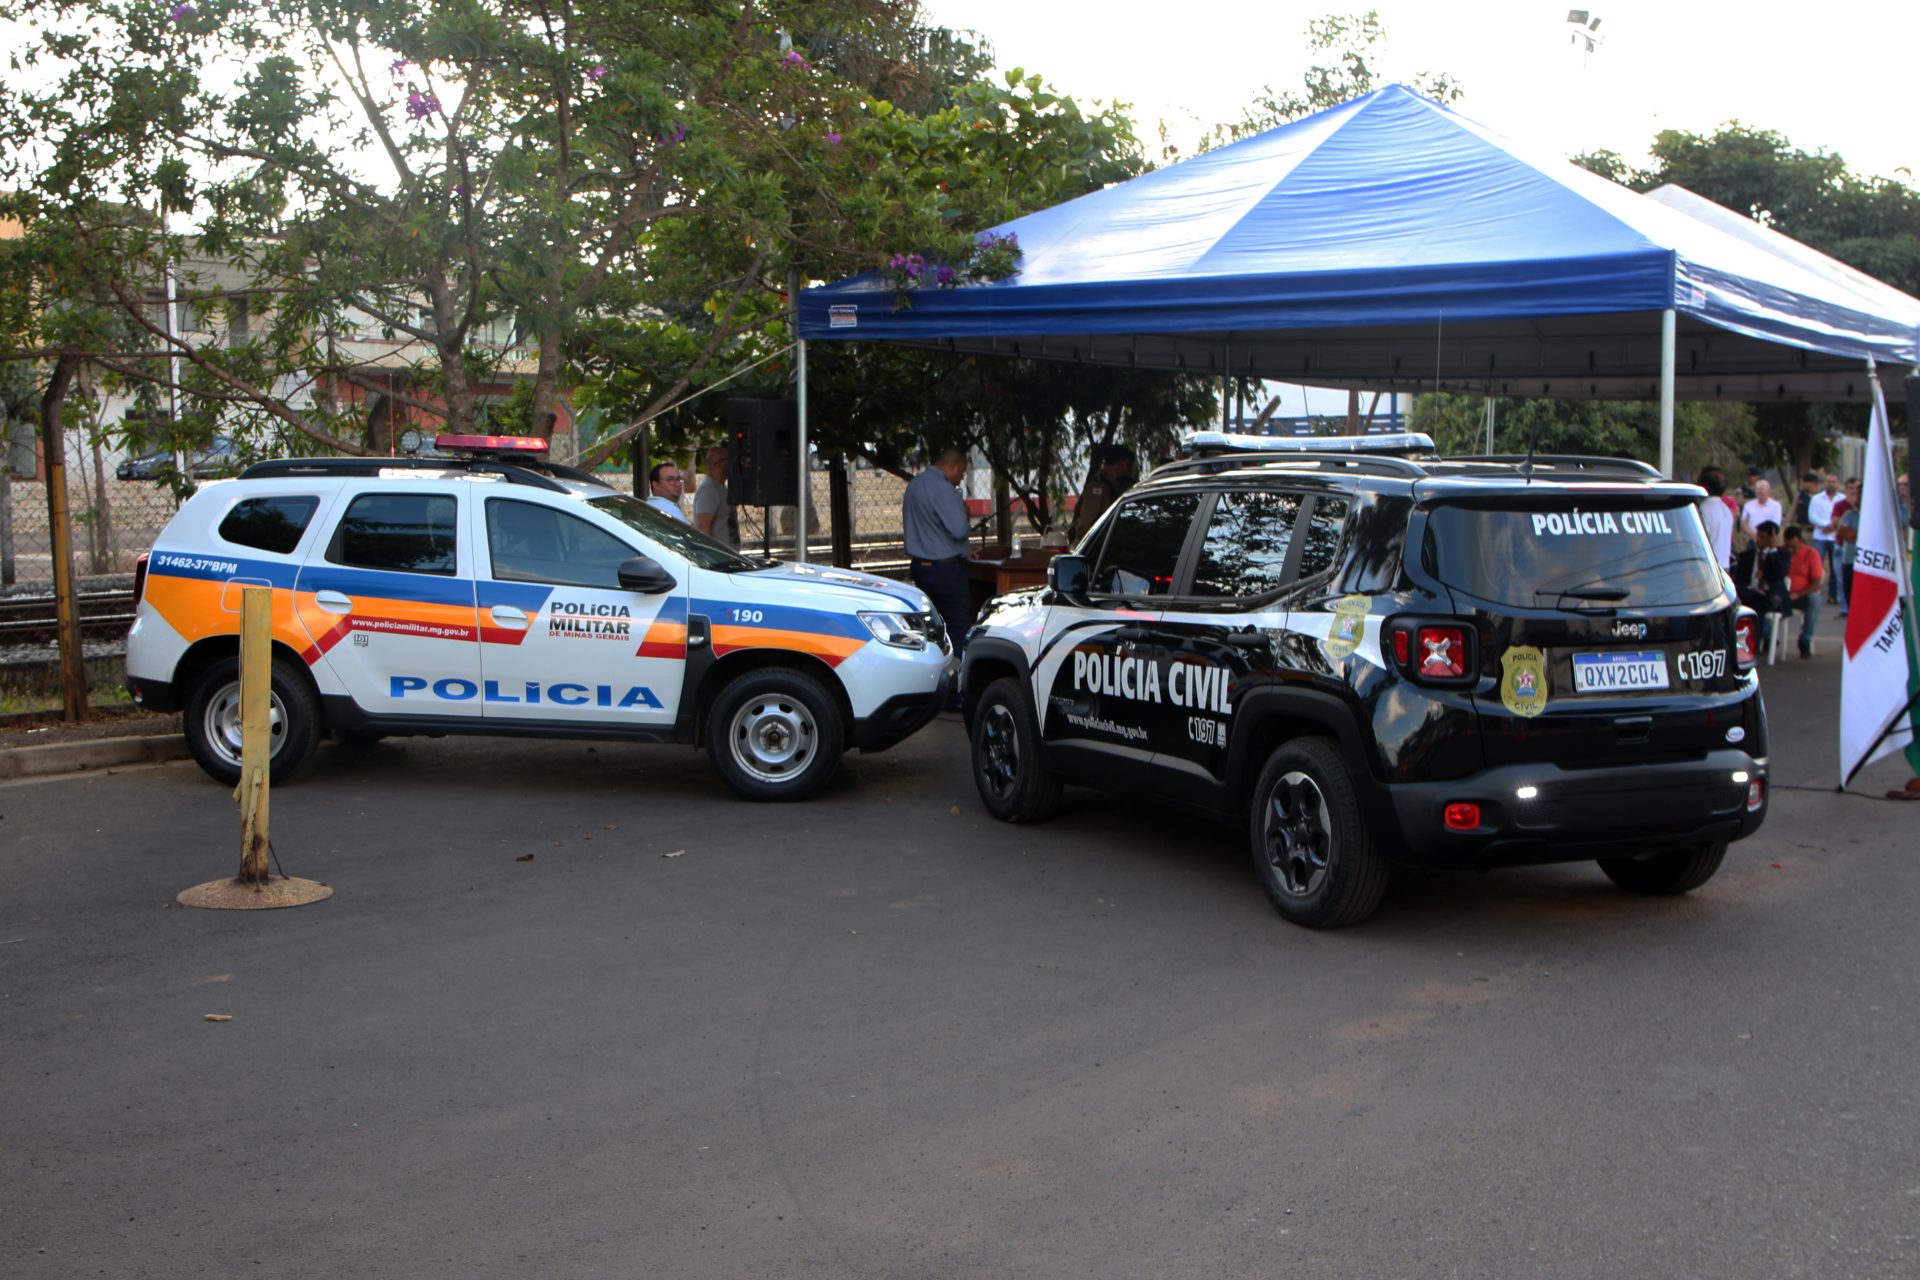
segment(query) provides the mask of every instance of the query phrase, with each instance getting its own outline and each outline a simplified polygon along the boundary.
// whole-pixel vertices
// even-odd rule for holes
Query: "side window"
[[[289,554],[294,550],[318,506],[318,498],[310,496],[276,496],[245,499],[237,504],[224,519],[218,529],[218,536],[229,543],[279,554]]]
[[[353,498],[335,533],[326,558],[333,563],[367,569],[448,575],[456,572],[456,501],[452,496],[375,493]]]
[[[1089,590],[1096,595],[1140,597],[1170,593],[1180,556],[1200,500],[1198,493],[1159,495],[1125,502],[1113,517]]]
[[[1333,565],[1338,548],[1348,509],[1346,500],[1323,495],[1316,500],[1309,519],[1299,572],[1300,579],[1311,578],[1325,571]]]
[[[1287,555],[1301,504],[1299,495],[1243,491],[1223,491],[1218,495],[1195,570],[1192,594],[1199,597],[1246,598],[1263,596],[1283,587]]]
[[[492,575],[496,580],[549,583],[619,590],[618,569],[623,562],[640,554],[627,544],[589,522],[547,506],[519,501],[494,499],[487,502],[485,510]]]

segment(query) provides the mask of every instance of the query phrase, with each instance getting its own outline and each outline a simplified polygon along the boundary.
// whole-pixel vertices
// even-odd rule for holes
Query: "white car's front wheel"
[[[818,792],[836,770],[846,737],[838,702],[815,679],[794,670],[762,668],[733,679],[716,696],[708,716],[707,749],[716,769],[726,783],[748,798],[765,801],[804,799]]]

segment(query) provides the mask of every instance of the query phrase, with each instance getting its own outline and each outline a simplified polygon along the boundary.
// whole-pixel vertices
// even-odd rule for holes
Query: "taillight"
[[[1393,658],[1403,670],[1420,682],[1465,684],[1475,680],[1474,631],[1470,625],[1457,621],[1409,618],[1396,621],[1389,631]]]
[[[1743,612],[1737,616],[1734,624],[1736,665],[1743,672],[1753,668],[1757,660],[1759,634],[1757,614]]]
[[[1763,806],[1765,798],[1765,789],[1763,781],[1759,779],[1754,779],[1749,782],[1747,791],[1746,808],[1748,812],[1756,812]]]
[[[1421,625],[1415,635],[1415,657],[1418,675],[1427,679],[1459,679],[1467,673],[1467,634],[1464,628],[1456,626]]]
[[[1449,830],[1470,831],[1479,827],[1481,823],[1481,811],[1478,803],[1468,802],[1455,802],[1445,805],[1443,812],[1443,823]]]
[[[150,553],[140,553],[136,559],[134,568],[133,585],[133,600],[136,607],[142,602],[148,572]]]

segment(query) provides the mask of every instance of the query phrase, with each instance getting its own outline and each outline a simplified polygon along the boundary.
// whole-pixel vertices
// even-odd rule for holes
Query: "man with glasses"
[[[650,495],[647,500],[648,504],[685,523],[691,523],[681,504],[684,482],[683,474],[674,462],[667,461],[653,465],[648,472]]]

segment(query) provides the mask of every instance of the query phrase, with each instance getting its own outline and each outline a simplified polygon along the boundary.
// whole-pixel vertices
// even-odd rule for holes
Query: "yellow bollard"
[[[272,623],[273,589],[251,586],[243,590],[240,631],[241,775],[232,795],[241,808],[241,864],[236,879],[209,882],[183,891],[176,899],[183,906],[223,909],[259,909],[302,905],[331,896],[331,886],[304,879],[271,875],[269,828],[271,745]]]

